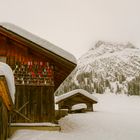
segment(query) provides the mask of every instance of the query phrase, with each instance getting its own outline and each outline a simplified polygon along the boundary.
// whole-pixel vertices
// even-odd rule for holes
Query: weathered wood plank
[[[18,110],[21,108],[23,109],[19,112],[22,113],[24,117],[25,116],[31,120],[29,121],[20,115],[16,114],[13,120],[13,122],[49,122],[54,122],[55,120],[54,102],[54,87],[52,86],[37,86],[17,85],[16,88],[16,110]],[[25,104],[28,102],[28,103],[26,106]],[[25,95],[26,97],[26,98],[24,97]],[[23,107],[24,105],[24,109]]]
[[[6,107],[3,102],[3,100],[0,96],[0,140],[6,140],[8,136],[8,111]]]
[[[0,75],[0,96],[2,97],[3,101],[5,104],[8,110],[12,110],[13,108],[13,101],[12,101],[10,93],[8,87],[5,76],[4,75]]]

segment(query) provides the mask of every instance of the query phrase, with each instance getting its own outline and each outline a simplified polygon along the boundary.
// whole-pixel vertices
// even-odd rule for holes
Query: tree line
[[[74,78],[73,80],[74,75],[73,75],[66,79],[64,83],[60,89],[61,90],[58,90],[56,94],[58,95],[63,94],[72,90],[81,88],[82,89],[86,90],[91,93],[98,93],[102,94],[106,92],[107,89],[112,93],[120,94],[123,93],[130,95],[140,95],[140,75],[133,78],[134,79],[128,82],[126,79],[126,76],[122,74],[116,72],[114,75],[114,76],[113,80],[106,77],[105,78],[100,74],[94,73],[96,72],[90,71],[92,72],[83,72],[77,75],[74,81]],[[75,81],[76,79],[76,83]]]

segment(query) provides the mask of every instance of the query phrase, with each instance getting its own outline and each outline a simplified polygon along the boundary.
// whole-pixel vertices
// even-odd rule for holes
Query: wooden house
[[[93,111],[93,104],[96,104],[98,102],[97,98],[93,96],[93,95],[86,91],[82,89],[78,89],[71,91],[57,97],[56,100],[56,104],[58,104],[59,109],[68,109],[68,110],[70,113],[73,112],[72,109],[73,106],[79,104],[85,104],[87,106],[85,111]],[[77,111],[82,111],[82,109],[79,110],[78,108]]]
[[[74,56],[60,48],[45,40],[37,36],[32,34],[17,26],[9,23],[0,23],[0,61],[8,64],[12,69],[14,74],[15,80],[16,89],[15,98],[15,109],[17,112],[17,114],[13,116],[13,122],[30,122],[34,123],[43,122],[54,122],[55,120],[54,96],[54,92],[65,79],[73,70],[76,66],[76,60]]]

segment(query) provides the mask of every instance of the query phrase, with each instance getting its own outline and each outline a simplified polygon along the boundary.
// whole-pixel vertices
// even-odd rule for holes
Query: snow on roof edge
[[[8,30],[17,34],[28,40],[29,40],[39,45],[40,46],[44,47],[43,48],[48,50],[64,58],[65,59],[66,59],[75,64],[77,64],[77,61],[75,57],[70,53],[57,46],[56,46],[53,44],[44,39],[41,38],[36,35],[33,34],[25,30],[20,27],[19,27],[16,25],[10,23],[4,22],[2,23],[0,23],[0,26],[6,29],[7,30]]]
[[[9,65],[8,65],[4,63],[0,62],[0,75],[4,75],[6,79],[9,91],[13,102],[14,104],[15,98],[15,87],[14,76],[12,70]]]
[[[55,101],[56,104],[62,100],[63,100],[78,93],[79,93],[97,102],[98,102],[98,99],[91,94],[85,90],[81,89],[77,89],[73,90],[64,94],[57,97]]]
[[[41,123],[11,123],[11,126],[41,126],[39,127],[46,126],[60,126],[58,124],[47,122],[43,122]]]

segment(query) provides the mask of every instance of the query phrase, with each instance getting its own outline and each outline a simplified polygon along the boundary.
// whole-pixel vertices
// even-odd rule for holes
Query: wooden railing
[[[34,86],[41,85],[54,85],[53,74],[53,67],[48,65],[49,66],[45,65],[44,65],[40,63],[36,63],[28,62],[27,64],[23,64],[17,63],[14,65],[13,69],[15,80],[16,85],[36,85]]]

